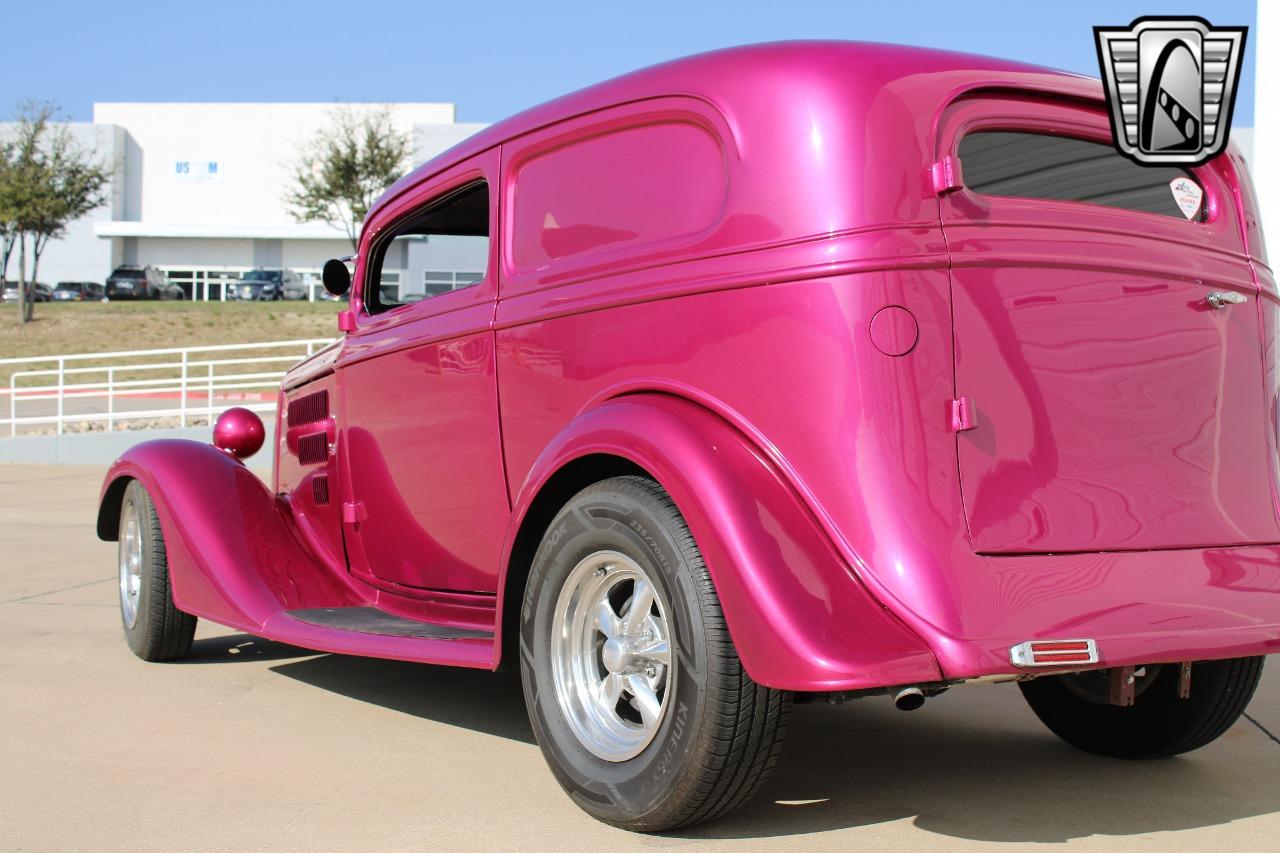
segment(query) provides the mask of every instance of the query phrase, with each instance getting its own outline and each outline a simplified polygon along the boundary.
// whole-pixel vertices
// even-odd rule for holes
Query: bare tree
[[[394,129],[389,109],[358,110],[334,109],[327,125],[302,146],[294,171],[294,186],[283,198],[298,222],[321,221],[345,231],[354,248],[358,247],[359,229],[370,208],[379,196],[404,173],[409,163],[411,144],[407,135]]]
[[[50,240],[63,235],[68,224],[90,212],[104,202],[104,190],[111,178],[111,171],[94,162],[74,141],[66,126],[50,124],[58,112],[52,104],[29,102],[18,108],[16,136],[0,148],[0,220],[3,224],[5,270],[16,242],[19,270],[19,322],[28,322],[33,316],[32,297],[27,285],[37,280],[39,261]],[[31,278],[27,279],[27,258],[28,242],[32,253]]]

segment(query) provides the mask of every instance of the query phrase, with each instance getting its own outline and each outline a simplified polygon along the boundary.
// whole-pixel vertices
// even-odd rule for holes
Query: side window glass
[[[365,303],[370,313],[377,313],[476,284],[484,279],[488,267],[489,245],[489,194],[487,182],[480,181],[462,188],[428,204],[416,215],[395,230],[389,240],[383,240],[377,248],[364,293]]]
[[[1001,131],[977,131],[964,137],[958,147],[965,187],[984,195],[1089,203],[1198,221],[1205,220],[1203,190],[1190,172],[1176,167],[1137,165],[1108,145],[1092,141],[1037,133]]]

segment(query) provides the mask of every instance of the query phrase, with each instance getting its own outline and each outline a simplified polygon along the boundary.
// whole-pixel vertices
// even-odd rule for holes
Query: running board
[[[405,618],[368,606],[281,610],[272,615],[258,628],[250,631],[272,640],[322,652],[487,669],[495,666],[495,641],[492,633],[473,629],[421,622]]]
[[[482,638],[492,640],[492,632],[425,623],[401,617],[373,607],[365,606],[301,609],[286,611],[288,615],[297,620],[322,627],[367,634],[409,638],[450,640],[455,639]]]

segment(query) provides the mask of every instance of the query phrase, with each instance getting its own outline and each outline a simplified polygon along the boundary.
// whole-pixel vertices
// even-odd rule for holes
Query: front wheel
[[[760,787],[779,756],[787,725],[790,695],[755,684],[745,672],[730,637],[711,579],[685,522],[669,496],[653,480],[625,475],[594,484],[571,498],[551,523],[534,558],[521,615],[520,654],[525,697],[536,738],[556,779],[582,809],[608,824],[635,831],[659,831],[713,820],[743,805]]]
[[[1263,657],[1252,657],[1194,663],[1191,668],[1190,695],[1186,698],[1179,697],[1179,664],[1150,664],[1137,669],[1134,705],[1125,707],[1110,704],[1110,669],[1043,677],[1019,685],[1030,707],[1047,727],[1066,742],[1085,751],[1116,758],[1147,759],[1172,756],[1203,747],[1227,731],[1244,712],[1261,677]]]
[[[150,495],[140,481],[134,479],[125,490],[121,507],[118,546],[119,597],[123,627],[129,647],[140,658],[150,661],[174,660],[186,656],[191,648],[197,621],[195,617],[178,609],[172,597],[165,545],[157,513]]]

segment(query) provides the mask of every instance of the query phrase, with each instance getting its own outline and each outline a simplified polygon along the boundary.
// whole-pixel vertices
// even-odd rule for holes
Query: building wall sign
[[[199,158],[201,159],[181,159],[173,161],[171,172],[172,180],[179,183],[208,183],[221,182],[224,169],[223,164],[217,159]]]

